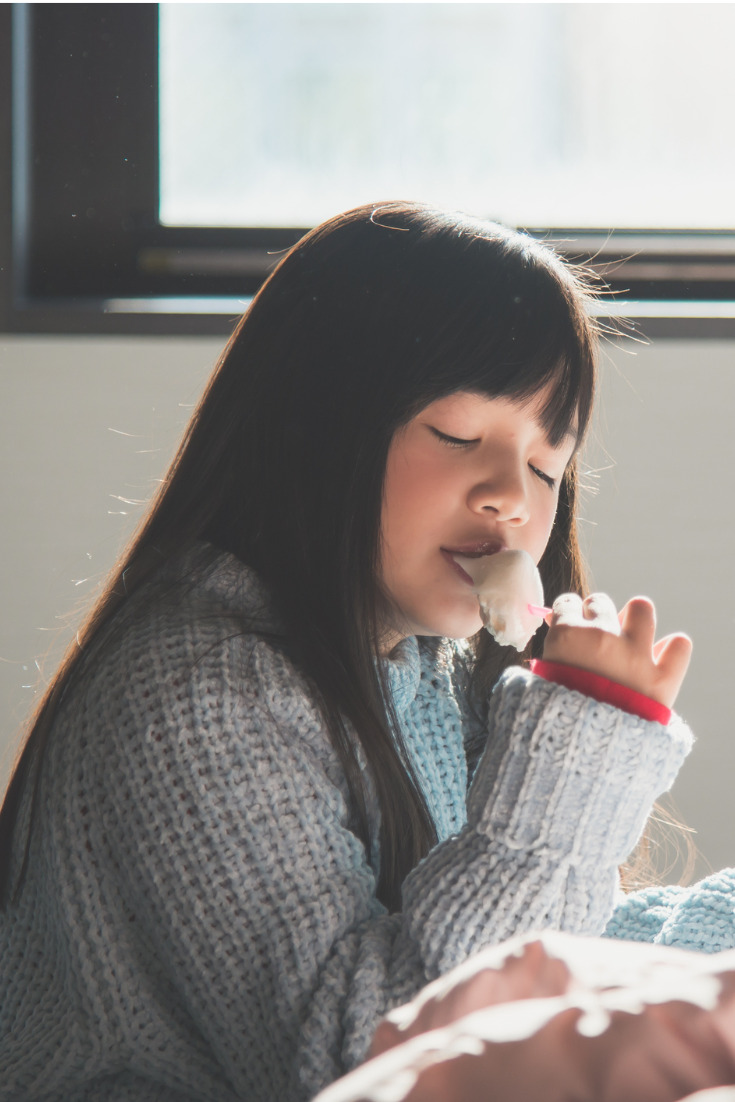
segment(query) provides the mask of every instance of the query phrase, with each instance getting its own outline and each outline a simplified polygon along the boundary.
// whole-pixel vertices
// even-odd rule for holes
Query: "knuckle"
[[[590,643],[595,646],[598,650],[606,652],[617,650],[619,646],[618,641],[619,637],[610,630],[603,626],[591,625],[589,629],[590,637]]]

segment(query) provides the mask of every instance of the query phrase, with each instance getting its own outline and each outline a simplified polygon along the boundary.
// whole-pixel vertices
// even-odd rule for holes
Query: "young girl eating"
[[[313,230],[281,261],[242,320],[221,359],[157,499],[37,711],[0,815],[0,951],[3,964],[0,1098],[304,1101],[365,1058],[380,1017],[483,947],[536,928],[600,935],[614,912],[620,864],[635,847],[655,798],[670,786],[691,743],[689,730],[671,711],[690,653],[684,635],[656,642],[651,602],[636,598],[618,616],[607,597],[586,597],[575,527],[578,449],[588,426],[594,390],[596,335],[582,282],[543,244],[496,225],[407,202],[351,210]],[[457,557],[484,557],[505,549],[524,550],[537,562],[553,614],[526,651],[534,669],[483,631],[476,594]]]

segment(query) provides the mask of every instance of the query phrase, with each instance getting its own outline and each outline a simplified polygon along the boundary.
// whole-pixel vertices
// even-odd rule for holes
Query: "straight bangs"
[[[430,358],[423,361],[419,370],[421,394],[416,396],[405,415],[406,422],[431,402],[458,391],[474,393],[490,398],[505,398],[520,404],[532,403],[544,392],[539,419],[552,447],[557,447],[569,433],[582,442],[590,420],[595,388],[597,331],[593,318],[586,316],[571,316],[566,310],[555,318],[538,318],[521,334],[490,327],[487,318],[474,309],[462,309],[449,322],[444,333],[435,340]],[[456,331],[464,333],[461,351],[457,347]]]
[[[418,271],[412,283],[415,299],[407,288],[402,296],[401,308],[416,333],[412,368],[393,363],[394,375],[403,372],[408,391],[404,396],[402,420],[407,421],[429,403],[456,391],[474,392],[490,398],[506,398],[520,403],[531,402],[542,392],[546,392],[539,419],[552,447],[558,446],[570,431],[582,441],[589,422],[594,398],[599,329],[591,311],[595,288],[588,273],[563,262],[552,250],[521,233],[485,223],[482,233],[467,234],[467,245],[459,249],[454,226],[451,256],[445,254],[441,285],[428,287]],[[434,247],[443,245],[434,238]]]

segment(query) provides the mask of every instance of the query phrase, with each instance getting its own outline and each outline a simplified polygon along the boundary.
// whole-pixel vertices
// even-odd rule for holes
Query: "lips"
[[[497,553],[505,548],[503,541],[496,539],[490,540],[486,539],[482,541],[449,547],[445,547],[441,548],[442,552],[446,552],[451,555],[458,554],[467,557],[480,557]]]
[[[504,549],[505,545],[501,540],[487,540],[455,546],[451,548],[441,548],[441,554],[459,577],[469,586],[474,587],[474,581],[453,556],[460,555],[466,558],[478,558],[496,553]]]

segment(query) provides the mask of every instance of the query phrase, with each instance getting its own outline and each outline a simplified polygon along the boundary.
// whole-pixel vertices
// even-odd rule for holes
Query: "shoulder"
[[[248,726],[258,728],[280,717],[299,715],[303,723],[308,711],[316,718],[311,691],[304,677],[283,651],[285,641],[264,587],[255,573],[230,555],[216,555],[203,565],[201,560],[188,557],[168,565],[129,599],[113,620],[85,660],[62,711],[74,725],[93,727],[107,742],[139,738],[154,727],[168,729],[168,741],[184,737],[188,732],[206,730],[226,738]]]
[[[251,646],[257,637],[247,626],[247,606],[257,607],[260,596],[258,578],[229,556],[212,557],[206,564],[191,554],[166,564],[148,581],[133,593],[95,637],[82,661],[78,679],[88,691],[114,692],[112,685],[105,684],[105,680],[126,677],[120,684],[121,690],[138,678],[165,685],[172,675],[188,670],[194,679],[207,670],[207,655],[215,650],[219,657],[234,639],[240,640],[240,649]],[[249,602],[243,599],[243,591],[253,594]]]
[[[253,629],[246,616],[248,604],[231,600],[233,581],[244,591],[250,583],[239,568],[225,562],[206,578],[196,580],[175,596],[157,584],[131,603],[105,645],[72,688],[56,721],[45,767],[45,796],[57,824],[83,819],[79,804],[96,811],[98,822],[135,824],[143,839],[166,822],[188,837],[231,815],[242,817],[245,807],[279,806],[293,794],[313,805],[334,807],[338,816],[347,816],[344,778],[315,697],[305,677],[274,640]]]

